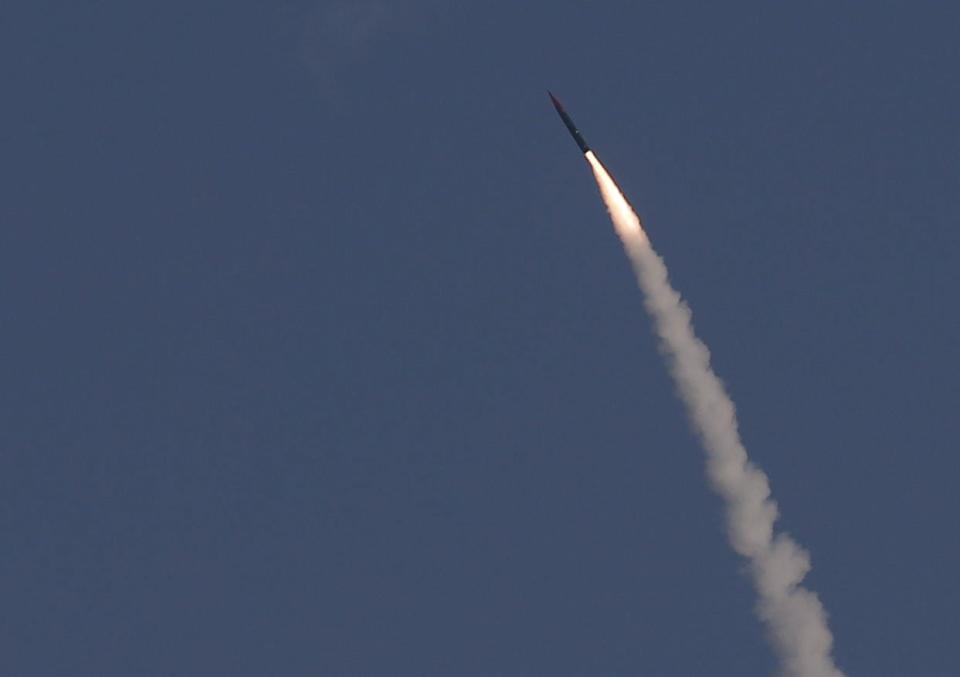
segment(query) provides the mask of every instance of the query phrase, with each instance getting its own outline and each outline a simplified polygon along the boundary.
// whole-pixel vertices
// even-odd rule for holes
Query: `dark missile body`
[[[548,91],[548,94],[556,110],[570,133],[583,153],[585,154],[591,150],[560,102]]]

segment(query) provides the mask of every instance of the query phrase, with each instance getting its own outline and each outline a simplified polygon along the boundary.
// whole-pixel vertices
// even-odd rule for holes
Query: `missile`
[[[580,149],[585,156],[590,155],[585,159],[592,164],[596,164],[603,168],[609,178],[616,186],[624,200],[630,205],[630,202],[612,174],[594,154],[562,105],[559,101],[549,90],[548,94],[557,112]]]
[[[570,133],[581,150],[585,154],[591,150],[560,102],[548,91],[548,94],[557,112]]]

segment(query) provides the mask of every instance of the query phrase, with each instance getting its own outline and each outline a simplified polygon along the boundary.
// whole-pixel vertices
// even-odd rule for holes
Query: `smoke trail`
[[[815,594],[799,585],[810,568],[809,554],[785,534],[774,535],[774,524],[779,510],[772,499],[766,475],[749,461],[740,437],[733,403],[709,363],[709,349],[694,335],[690,310],[670,284],[664,262],[653,249],[633,209],[592,151],[586,153],[614,226],[623,243],[645,297],[645,305],[653,320],[673,377],[693,425],[706,450],[709,481],[726,503],[728,536],[734,550],[748,560],[759,599],[757,614],[768,628],[782,664],[784,674],[790,677],[844,677],[831,658],[832,636],[827,626],[826,612]]]

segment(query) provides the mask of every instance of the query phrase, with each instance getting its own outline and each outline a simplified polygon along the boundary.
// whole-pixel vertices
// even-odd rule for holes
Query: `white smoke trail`
[[[708,477],[726,504],[729,541],[736,552],[748,559],[759,599],[757,614],[767,626],[787,677],[844,677],[831,658],[832,636],[827,626],[826,611],[815,594],[799,585],[810,568],[809,554],[785,534],[774,535],[774,524],[779,510],[771,497],[766,475],[750,462],[739,435],[734,405],[710,365],[708,348],[694,335],[690,309],[670,285],[665,264],[653,249],[637,216],[612,178],[591,151],[586,154],[617,232],[622,241],[645,296],[645,306],[652,317],[673,378],[707,454]]]

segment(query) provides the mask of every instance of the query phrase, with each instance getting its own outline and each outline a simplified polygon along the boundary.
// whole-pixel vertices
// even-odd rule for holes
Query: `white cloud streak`
[[[645,297],[645,305],[654,322],[656,332],[680,396],[707,455],[707,473],[713,487],[725,502],[728,535],[732,548],[747,560],[758,596],[757,613],[766,626],[786,677],[844,677],[831,658],[832,637],[827,624],[827,613],[816,595],[800,585],[810,566],[809,554],[787,535],[773,533],[778,513],[765,473],[751,463],[739,435],[734,405],[711,366],[708,348],[694,335],[691,310],[670,284],[665,263],[653,249],[636,214],[602,164],[590,151],[587,156],[616,230],[623,243]]]

